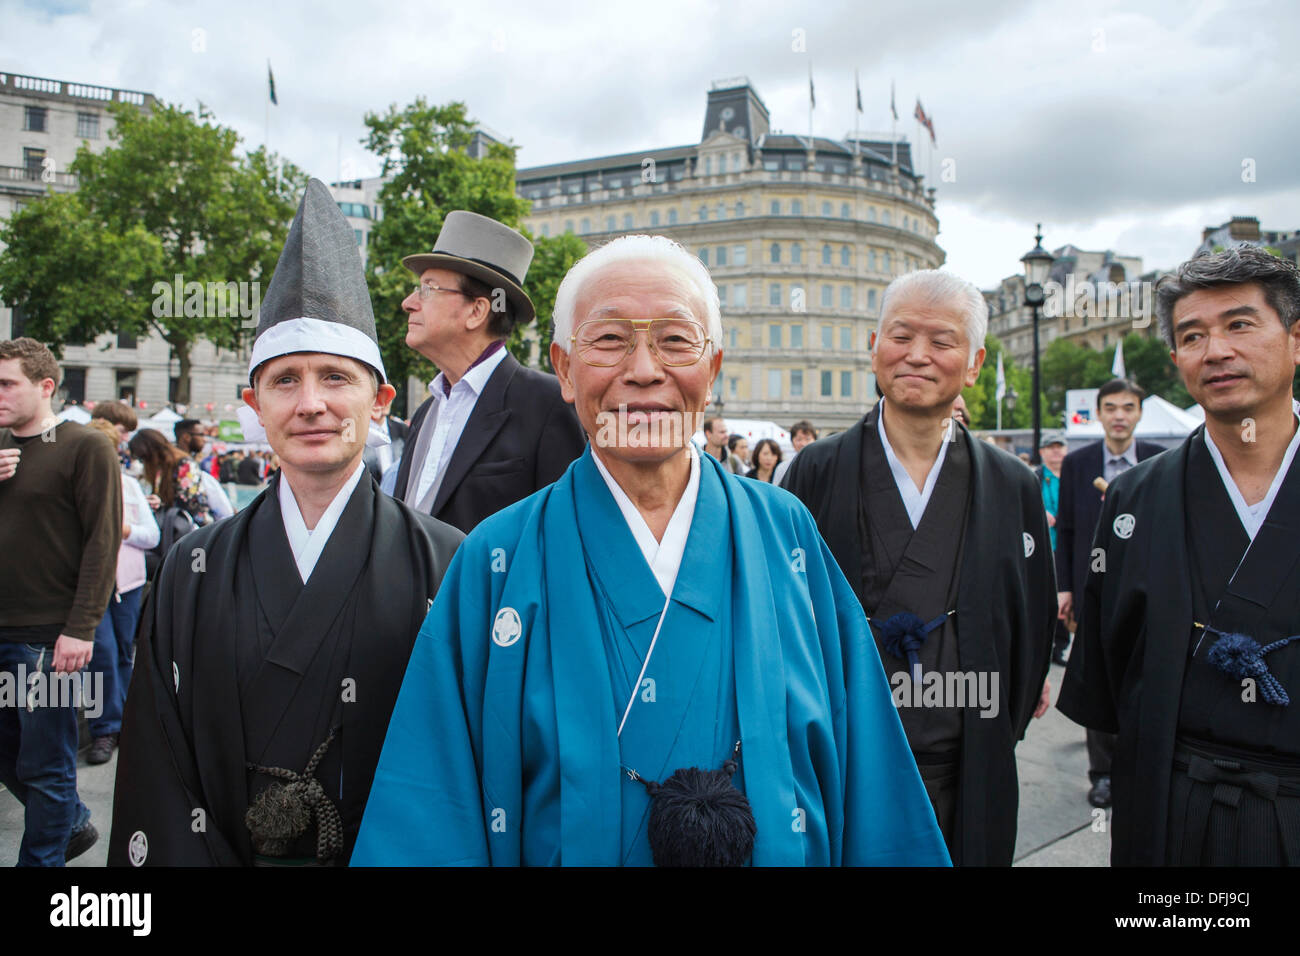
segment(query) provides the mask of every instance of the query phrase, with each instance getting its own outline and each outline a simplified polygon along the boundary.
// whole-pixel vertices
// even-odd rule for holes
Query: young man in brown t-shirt
[[[25,805],[25,825],[18,865],[58,866],[89,848],[99,836],[76,792],[77,700],[96,706],[92,687],[81,694],[80,672],[92,657],[94,631],[113,593],[117,556],[123,536],[122,498],[118,458],[111,442],[97,431],[53,418],[51,400],[61,373],[49,349],[31,338],[0,341],[0,579],[5,585],[0,591],[0,781]]]

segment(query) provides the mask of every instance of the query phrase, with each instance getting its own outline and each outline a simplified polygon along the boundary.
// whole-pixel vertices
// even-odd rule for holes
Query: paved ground
[[[1088,784],[1084,731],[1053,708],[1039,720],[1033,722],[1017,752],[1020,778],[1019,830],[1016,857],[1017,866],[1107,866],[1110,852],[1109,821],[1105,821],[1106,830],[1093,830],[1100,825],[1086,799]],[[106,859],[116,757],[109,764],[93,767],[80,762],[78,778],[81,798],[92,810],[92,820],[101,832],[100,843],[70,865],[75,866],[103,866]],[[17,859],[23,819],[21,805],[0,786],[0,866],[12,866]],[[1064,670],[1053,665],[1051,673],[1054,701]]]

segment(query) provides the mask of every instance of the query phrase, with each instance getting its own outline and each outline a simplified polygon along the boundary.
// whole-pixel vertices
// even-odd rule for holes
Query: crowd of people
[[[272,451],[215,455],[199,421],[178,422],[174,441],[140,426],[127,404],[100,402],[87,428],[53,417],[58,362],[34,339],[0,342],[0,744],[0,781],[26,808],[19,864],[56,866],[85,852],[99,835],[76,791],[77,702],[52,695],[7,702],[3,682],[69,676],[103,687],[87,761],[118,760],[108,855],[110,865],[1010,865],[1020,799],[1014,748],[1051,704],[1050,662],[1067,665],[1057,707],[1087,730],[1091,804],[1113,808],[1112,862],[1137,865],[1300,864],[1300,732],[1288,693],[1300,687],[1300,431],[1291,383],[1300,359],[1300,271],[1263,251],[1236,248],[1187,261],[1156,292],[1160,331],[1207,424],[1170,451],[1134,439],[1144,392],[1119,378],[1097,393],[1104,439],[1069,452],[1063,434],[1046,432],[1035,468],[973,436],[961,397],[983,365],[988,306],[976,286],[942,270],[907,273],[887,287],[871,361],[881,398],[855,426],[822,438],[810,421],[792,425],[790,457],[774,439],[732,435],[721,417],[704,418],[722,362],[719,299],[705,267],[662,236],[620,237],[577,261],[556,292],[550,376],[519,365],[503,343],[535,315],[524,285],[533,250],[526,237],[482,215],[450,212],[431,251],[408,255],[407,346],[440,368],[410,425],[396,418],[355,240],[326,186],[310,180],[262,305],[241,412],[246,438]],[[265,485],[236,512],[222,484]]]

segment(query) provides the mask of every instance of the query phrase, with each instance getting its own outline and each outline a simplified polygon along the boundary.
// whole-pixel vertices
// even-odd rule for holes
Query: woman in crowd
[[[141,602],[141,595],[146,579],[145,552],[159,544],[160,530],[137,480],[125,468],[122,476],[123,514],[122,540],[117,562],[115,592],[94,634],[94,648],[89,670],[91,674],[103,674],[100,714],[88,722],[93,742],[86,757],[89,764],[101,764],[109,761],[117,741],[132,668],[133,645]],[[116,423],[112,414],[94,416],[89,425],[103,433],[117,446],[121,439],[120,429],[125,423]]]
[[[197,526],[209,524],[214,518],[203,487],[199,466],[156,430],[142,429],[130,439],[129,448],[132,455],[143,462],[145,479],[154,492],[149,497],[149,504],[156,512],[176,505],[188,513]]]
[[[752,453],[752,459],[754,467],[747,476],[761,481],[772,482],[774,473],[782,458],[781,448],[776,441],[767,437],[757,442]]]

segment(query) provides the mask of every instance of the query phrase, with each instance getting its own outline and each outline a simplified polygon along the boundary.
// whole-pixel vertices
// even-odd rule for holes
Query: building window
[[[851,252],[849,246],[842,246],[840,253],[840,265],[843,267],[849,267],[851,264]]]
[[[877,307],[877,289],[869,289],[867,297],[867,308],[870,313],[874,313]]]
[[[729,346],[734,349],[739,347],[739,329],[733,328],[729,330],[728,336]]]
[[[795,398],[802,397],[803,371],[799,369],[795,369],[790,371],[790,397]]]
[[[878,264],[877,259],[877,252],[872,248],[868,253],[868,267],[869,271],[873,272],[877,271]]]
[[[909,221],[909,217],[905,214],[902,220],[902,226],[905,230],[910,228]]]
[[[77,117],[77,137],[84,139],[99,139],[99,115],[95,113],[85,112],[78,112]]]
[[[570,219],[566,219],[564,229],[566,233],[574,233],[574,221]]]
[[[795,264],[800,264],[802,261],[802,249],[801,244],[796,242],[791,244],[791,262]]]
[[[794,284],[791,288],[791,309],[798,312],[802,312],[806,310],[806,302],[802,285],[798,284]]]
[[[769,286],[769,305],[779,307],[782,303],[781,285],[774,283]]]
[[[650,224],[651,228],[660,226],[660,214],[658,210],[652,210],[650,213]]]
[[[893,275],[893,263],[891,251],[886,250],[884,253],[884,271],[888,274]]]
[[[831,307],[833,303],[833,293],[831,285],[824,283],[821,287],[821,307],[827,309]]]
[[[549,223],[543,223],[541,227],[541,235],[544,237],[549,237],[550,234],[549,229]]]
[[[841,371],[840,376],[840,391],[841,397],[848,398],[852,397],[852,371]]]
[[[117,336],[116,348],[120,349],[137,349],[137,336],[120,330]]]
[[[726,207],[723,202],[719,202],[717,206],[715,219],[722,220],[726,218]]]
[[[709,251],[707,247],[703,247],[698,250],[697,256],[706,267],[709,265]]]
[[[832,397],[833,374],[831,371],[822,371],[820,375],[820,392],[822,397]]]
[[[24,127],[25,131],[38,132],[47,132],[48,114],[47,107],[26,106]]]
[[[822,265],[829,266],[832,264],[832,251],[829,244],[824,244],[822,248]]]
[[[24,148],[23,152],[24,166],[26,178],[34,180],[41,180],[46,154],[45,149],[31,148]]]
[[[612,215],[608,215],[605,222],[607,232],[612,232],[616,230],[616,218]]]
[[[726,266],[728,263],[728,258],[727,256],[728,250],[726,246],[719,246],[716,250],[716,264],[719,266]]]
[[[781,260],[781,248],[779,243],[772,243],[770,250],[770,261],[775,264],[779,264]]]
[[[117,398],[134,407],[137,393],[138,371],[129,369],[117,369],[115,373]]]
[[[851,218],[850,204],[846,202],[841,204],[841,211],[840,213],[841,217],[846,219]]]
[[[624,230],[630,230],[634,228],[634,219],[632,214],[628,213],[623,215],[623,226]]]
[[[840,328],[840,350],[847,353],[851,351],[853,347],[852,340],[852,328],[849,326],[844,326]]]
[[[868,212],[868,220],[873,223],[877,221],[877,212],[875,207],[869,207]]]
[[[778,200],[772,200],[770,203],[770,215],[781,215],[780,201]]]
[[[86,396],[86,368],[63,368],[63,376],[62,389],[66,400],[80,404],[84,404]]]
[[[790,345],[791,349],[804,349],[804,327],[799,324],[791,326]]]
[[[700,222],[707,221],[708,210],[707,212],[707,206],[701,205],[699,208],[699,213],[698,218]]]
[[[581,221],[581,230],[582,234],[588,234],[591,230],[591,223],[589,217],[584,217]]]
[[[883,224],[887,226],[891,225],[891,211],[887,209],[882,211],[882,220]]]
[[[782,336],[781,331],[782,327],[778,324],[769,325],[769,348],[776,349],[781,349]]]
[[[712,166],[712,157],[705,157],[705,176],[711,176],[713,171]]]
[[[781,371],[777,369],[772,369],[768,371],[768,387],[767,389],[769,398],[781,398]]]
[[[832,214],[832,204],[828,201],[823,201],[821,205],[821,215],[824,217],[830,217]]]
[[[745,284],[737,284],[732,287],[732,304],[734,308],[742,309],[747,307],[747,289],[749,287]]]
[[[728,380],[728,394],[729,398],[734,399],[738,397],[738,378],[734,377],[730,377]]]
[[[737,201],[735,205],[735,215],[738,219],[745,215],[745,206],[743,200],[741,201]]]
[[[850,310],[852,307],[852,288],[849,286],[842,286],[840,290],[840,308],[844,310]]]
[[[353,229],[355,240],[358,247],[361,247],[364,243],[364,235],[361,229]]]
[[[721,308],[725,309],[728,307],[727,296],[727,287],[719,285],[717,288],[717,292],[719,300],[719,304]]]
[[[802,204],[801,200],[795,199],[791,201],[791,215],[796,216],[802,215]]]
[[[743,266],[747,265],[747,246],[743,245],[732,246],[732,263],[736,266]]]
[[[674,225],[678,223],[678,210],[675,208],[670,208],[668,212],[668,222],[670,225]]]

